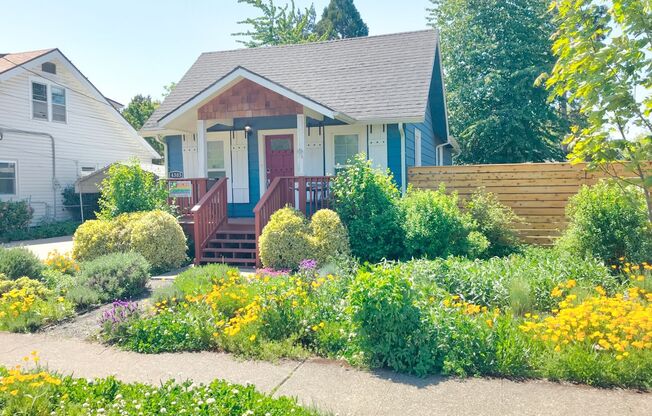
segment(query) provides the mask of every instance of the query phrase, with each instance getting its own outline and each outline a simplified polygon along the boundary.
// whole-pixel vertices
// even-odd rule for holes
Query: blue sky
[[[40,0],[3,0],[2,34],[0,38],[0,52],[12,52],[57,47],[107,96],[125,104],[137,93],[149,94],[157,98],[162,94],[164,84],[179,80],[201,52],[236,48],[240,47],[231,33],[244,29],[235,22],[254,15],[255,10],[234,0],[66,0],[62,1]],[[356,4],[372,35],[426,29],[426,9],[431,3],[427,0],[355,0]],[[319,17],[328,0],[313,0]],[[311,0],[296,0],[297,6],[306,7]],[[276,4],[283,4],[286,0],[276,0]]]

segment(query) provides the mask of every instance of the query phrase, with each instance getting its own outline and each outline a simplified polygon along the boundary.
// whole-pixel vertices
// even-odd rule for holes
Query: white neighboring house
[[[161,157],[132,127],[121,115],[115,102],[106,98],[57,48],[19,53],[0,54],[0,200],[27,200],[35,212],[33,222],[65,219],[68,215],[62,205],[62,189],[80,178],[115,162],[137,159],[146,167],[151,165],[153,160]]]

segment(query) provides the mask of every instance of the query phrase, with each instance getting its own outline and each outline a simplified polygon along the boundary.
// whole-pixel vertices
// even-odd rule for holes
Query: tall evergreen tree
[[[564,106],[548,102],[545,87],[534,85],[539,75],[552,69],[555,59],[551,51],[553,27],[551,16],[547,12],[547,0],[516,0],[508,2],[501,0],[430,0],[433,4],[428,20],[432,25],[440,30],[441,44],[446,81],[451,133],[458,139],[463,151],[458,160],[463,163],[508,163],[559,160],[564,157],[561,142],[569,129],[568,112]]]
[[[276,6],[273,0],[238,0],[238,3],[245,3],[257,8],[262,15],[252,18],[248,18],[237,23],[250,26],[249,31],[234,33],[233,36],[243,36],[248,39],[237,41],[250,48],[265,46],[306,43],[324,40],[325,36],[315,33],[316,12],[313,4],[303,10],[295,6],[294,0],[284,6]]]
[[[329,39],[338,39],[368,36],[369,32],[368,27],[361,17],[359,12],[354,4],[353,0],[331,0],[329,4],[324,10],[321,20],[317,24],[316,30],[319,34],[324,35]]]

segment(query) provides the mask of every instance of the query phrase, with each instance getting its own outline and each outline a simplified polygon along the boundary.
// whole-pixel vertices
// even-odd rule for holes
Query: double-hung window
[[[31,86],[32,112],[32,119],[61,122],[67,122],[67,98],[66,89],[60,86],[44,82],[32,81]]]
[[[0,196],[12,196],[17,194],[17,169],[16,162],[8,161],[0,161]]]
[[[48,99],[47,86],[48,85],[36,82],[32,82],[32,89],[31,87],[32,95],[32,116],[34,119],[45,120],[49,120],[49,108]]]
[[[212,179],[217,179],[226,177],[225,148],[225,142],[220,140],[209,140],[207,143],[207,155],[208,163],[207,165],[208,177]]]
[[[52,85],[51,88],[52,115],[52,121],[62,122],[66,123],[66,90],[61,87]]]
[[[348,167],[350,162],[359,151],[358,134],[354,134],[350,135],[334,135],[334,165],[336,173]]]

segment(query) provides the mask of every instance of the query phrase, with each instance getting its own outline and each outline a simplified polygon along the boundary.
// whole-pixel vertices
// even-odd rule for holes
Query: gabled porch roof
[[[162,116],[158,121],[158,129],[165,130],[183,130],[178,124],[184,117],[189,118],[191,122],[196,121],[196,112],[216,97],[238,85],[241,81],[246,80],[286,98],[310,111],[314,112],[319,117],[325,117],[349,123],[356,121],[350,117],[335,111],[328,107],[251,71],[243,67],[237,67],[226,75],[204,89],[173,110]]]

